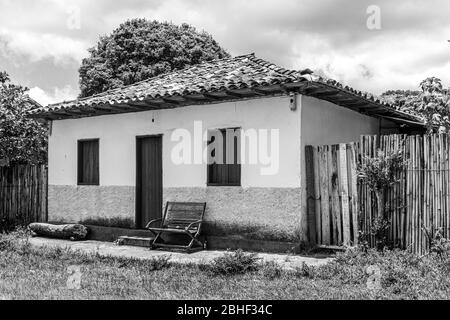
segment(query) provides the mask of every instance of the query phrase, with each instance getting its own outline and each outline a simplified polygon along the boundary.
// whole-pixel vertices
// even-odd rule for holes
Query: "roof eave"
[[[365,115],[384,118],[390,118],[396,122],[401,122],[409,126],[416,126],[425,127],[423,119],[396,109],[393,106],[383,102],[371,95],[367,95],[361,92],[348,87],[342,87],[325,83],[321,81],[310,81],[306,87],[304,87],[301,93],[345,107]]]
[[[49,110],[43,111],[37,111],[28,115],[31,118],[43,118],[51,120],[56,120],[115,114],[177,108],[192,105],[199,105],[220,103],[232,101],[240,101],[265,97],[285,95],[292,91],[296,92],[305,84],[305,80],[300,80],[292,83],[247,88],[233,89],[196,93],[191,93],[184,95],[169,95],[156,98],[149,96],[137,99],[132,98],[111,103],[84,105],[80,106],[74,101],[73,106],[63,108],[56,106]]]
[[[421,119],[409,114],[400,111],[372,97],[365,97],[362,93],[321,82],[304,79],[298,81],[282,84],[249,88],[186,94],[187,95],[169,95],[157,98],[149,97],[137,99],[129,99],[107,104],[94,104],[86,106],[77,106],[74,100],[74,107],[64,108],[57,108],[43,112],[30,113],[29,118],[42,118],[50,120],[72,119],[77,118],[135,112],[182,107],[192,105],[199,105],[221,103],[231,101],[239,101],[271,96],[284,95],[290,92],[295,92],[327,101],[369,116],[384,118],[410,126],[425,126]]]

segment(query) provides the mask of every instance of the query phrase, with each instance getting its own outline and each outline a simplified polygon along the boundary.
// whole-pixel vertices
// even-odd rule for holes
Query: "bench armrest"
[[[164,220],[161,218],[157,219],[155,219],[150,221],[146,226],[145,228],[147,229],[150,228],[151,225],[156,222]]]
[[[199,224],[199,225],[203,222],[202,220],[198,220],[198,221],[193,222],[186,227],[185,230],[187,230],[192,229],[190,228],[197,224]]]

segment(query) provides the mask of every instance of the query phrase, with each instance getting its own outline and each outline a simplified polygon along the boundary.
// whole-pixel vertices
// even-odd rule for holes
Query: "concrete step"
[[[118,239],[117,243],[120,245],[136,246],[141,247],[151,247],[151,243],[152,243],[154,238],[150,237],[146,237],[128,236],[120,236]]]

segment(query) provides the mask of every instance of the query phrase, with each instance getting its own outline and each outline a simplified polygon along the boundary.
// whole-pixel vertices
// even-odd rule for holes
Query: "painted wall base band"
[[[207,201],[207,207],[205,218],[209,225],[218,228],[229,228],[230,232],[234,229],[239,232],[260,232],[276,238],[285,236],[290,239],[298,237],[301,232],[301,195],[300,188],[251,188],[229,187],[210,187],[206,188],[163,188],[163,201]],[[92,224],[101,224],[125,226],[135,220],[135,188],[131,186],[65,186],[49,185],[49,221],[78,222],[88,222]],[[97,219],[99,223],[95,223]]]

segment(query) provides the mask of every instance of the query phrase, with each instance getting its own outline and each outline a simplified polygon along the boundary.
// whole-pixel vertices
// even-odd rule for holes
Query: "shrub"
[[[279,278],[282,274],[283,271],[280,265],[277,263],[273,261],[268,261],[270,262],[265,262],[261,267],[261,272],[263,276],[272,280],[272,279]]]
[[[7,218],[0,218],[0,233],[6,233],[12,231],[17,227],[18,223],[15,221],[11,219]]]
[[[0,251],[9,251],[13,249],[13,247],[14,243],[12,241],[10,237],[5,236],[5,234],[0,234]]]
[[[406,165],[403,153],[400,151],[386,153],[379,148],[375,157],[364,157],[362,164],[358,169],[358,177],[365,182],[371,190],[375,192],[377,199],[378,218],[384,218],[385,208],[385,203],[384,194],[387,189],[388,188],[399,181],[398,177],[398,173],[404,169]]]
[[[240,249],[230,253],[226,253],[222,256],[216,258],[208,265],[206,269],[215,275],[226,275],[243,274],[247,272],[256,271],[260,268],[259,262],[260,258],[258,257],[256,253],[245,253]]]
[[[439,257],[443,259],[448,257],[450,252],[450,240],[444,237],[442,228],[439,228],[434,232],[431,231],[433,230],[425,228],[422,224],[422,229],[424,232],[428,240],[430,251],[430,253],[435,254]]]
[[[153,257],[147,261],[146,265],[147,265],[149,270],[152,271],[156,271],[161,270],[167,268],[171,266],[170,257],[169,255],[163,255],[159,256]]]
[[[400,150],[393,152],[385,152],[378,148],[376,156],[372,157],[364,157],[362,163],[358,169],[358,175],[360,179],[366,183],[370,190],[371,190],[375,193],[377,201],[377,217],[371,221],[372,225],[371,234],[375,236],[377,249],[383,249],[387,244],[388,232],[390,221],[386,219],[385,208],[386,210],[385,194],[389,187],[390,187],[399,181],[399,174],[405,167],[407,163],[404,159],[404,155]]]
[[[315,268],[306,264],[304,261],[301,266],[302,267],[296,267],[295,271],[295,275],[298,277],[313,278],[315,277]]]
[[[18,252],[22,254],[28,254],[30,251],[29,236],[30,234],[28,230],[22,227],[17,227],[15,230],[9,233],[0,233],[0,251],[14,251]]]
[[[388,233],[391,224],[389,219],[376,217],[372,219],[370,227],[368,232],[360,231],[359,236],[359,247],[363,249],[366,253],[369,247],[370,239],[372,235],[375,239],[375,245],[378,250],[382,250],[386,248],[393,249],[392,241],[389,240]]]

